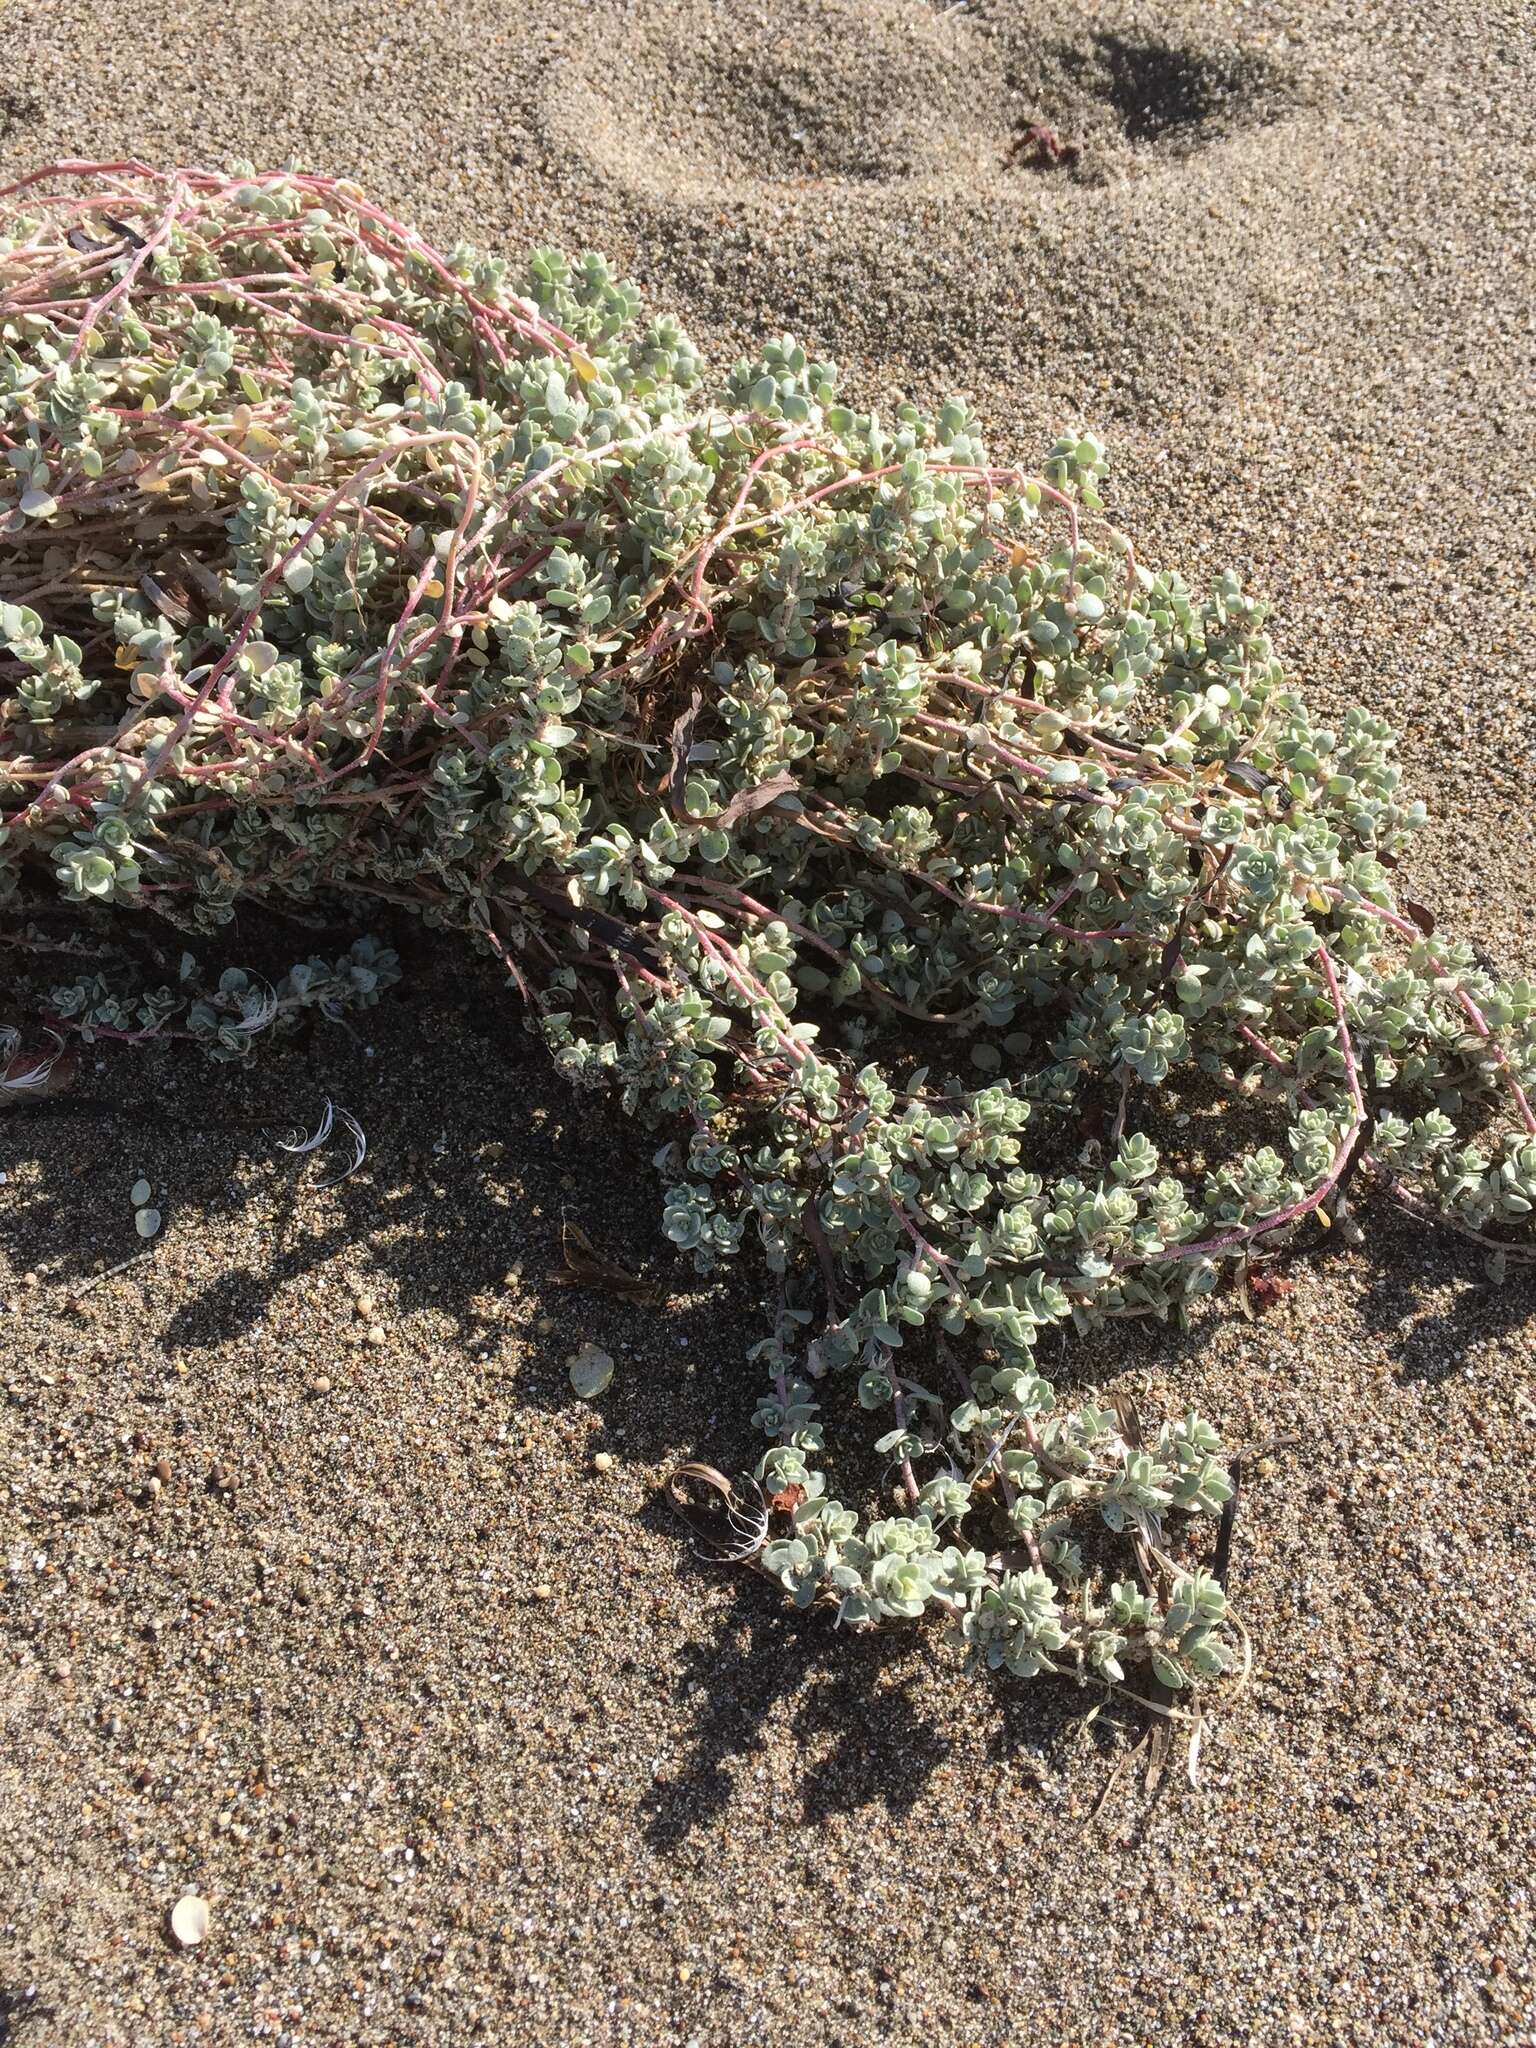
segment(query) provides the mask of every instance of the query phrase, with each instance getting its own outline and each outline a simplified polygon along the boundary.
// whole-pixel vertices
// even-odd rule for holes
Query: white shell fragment
[[[140,1237],[147,1240],[153,1238],[160,1230],[162,1219],[160,1210],[153,1207],[140,1207],[135,1214],[135,1226]]]
[[[580,1399],[593,1399],[607,1388],[613,1376],[614,1361],[611,1355],[591,1344],[587,1344],[571,1358],[569,1365],[569,1377],[573,1389]]]
[[[171,1909],[169,1923],[171,1936],[178,1947],[185,1949],[200,1944],[209,1935],[210,1911],[206,1900],[194,1893],[182,1896]]]
[[[151,1184],[146,1178],[140,1177],[133,1185],[130,1191],[130,1200],[137,1209],[149,1204],[152,1191]]]

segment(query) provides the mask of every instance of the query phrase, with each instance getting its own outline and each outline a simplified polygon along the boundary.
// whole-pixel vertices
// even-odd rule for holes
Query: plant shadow
[[[27,2040],[44,2038],[33,2034],[33,2027],[58,2019],[57,2008],[41,2001],[34,1986],[18,1986],[0,1983],[0,2048],[10,2048],[10,2044],[23,2042],[24,2033]]]
[[[154,1246],[135,1247],[126,1191],[139,1172],[168,1187],[166,1233],[185,1212],[209,1241],[247,1242],[249,1216],[261,1213],[261,1256],[195,1269],[180,1296],[158,1311],[146,1284],[146,1326],[166,1352],[229,1343],[277,1315],[297,1280],[344,1264],[351,1279],[387,1282],[400,1311],[433,1310],[466,1348],[497,1340],[501,1327],[485,1305],[515,1261],[541,1276],[560,1266],[563,1217],[581,1223],[611,1260],[678,1297],[667,1307],[582,1293],[581,1333],[612,1350],[656,1351],[658,1312],[676,1358],[738,1360],[759,1333],[748,1277],[701,1293],[660,1233],[648,1145],[605,1098],[576,1096],[514,1022],[516,1011],[494,976],[458,961],[419,972],[355,1033],[326,1027],[251,1068],[207,1068],[192,1049],[166,1045],[106,1052],[72,1095],[6,1114],[0,1133],[12,1161],[31,1157],[42,1171],[13,1177],[0,1204],[0,1242],[18,1271],[40,1267],[66,1298],[127,1248],[152,1283]],[[1067,1684],[962,1681],[956,1654],[927,1634],[838,1632],[826,1611],[796,1612],[764,1579],[743,1572],[710,1635],[687,1649],[677,1692],[691,1714],[682,1766],[650,1792],[643,1822],[652,1848],[675,1853],[730,1816],[741,1776],[782,1724],[792,1733],[800,1822],[817,1826],[871,1808],[900,1821],[965,1745],[1029,1779],[1092,1747],[1101,1756],[1121,1749],[1123,1717],[1085,1723],[1092,1697]],[[1529,1317],[1536,1291],[1527,1275],[1487,1290],[1477,1250],[1426,1230],[1372,1203],[1373,1259],[1353,1262],[1360,1319],[1384,1335],[1403,1379],[1436,1383],[1454,1372],[1467,1342],[1497,1335]],[[604,1418],[634,1456],[656,1457],[680,1442],[718,1459],[738,1449],[750,1372],[725,1365],[708,1381],[696,1372],[663,1373],[616,1393]],[[1203,1316],[1190,1331],[1136,1323],[1064,1343],[1041,1363],[1065,1384],[1088,1389],[1131,1373],[1196,1371],[1209,1332]],[[363,1168],[319,1198],[311,1186],[335,1166],[274,1151],[272,1130],[314,1117],[325,1098],[356,1109],[371,1138]],[[551,1409],[572,1399],[563,1371],[523,1382],[527,1398]],[[641,1518],[675,1542],[676,1524],[656,1500]],[[1331,1262],[1345,1249],[1330,1232],[1315,1255]],[[1203,1314],[1237,1315],[1230,1300]]]
[[[40,120],[43,110],[41,100],[34,96],[11,88],[0,89],[0,144],[9,143],[20,130]]]
[[[1468,1348],[1501,1338],[1529,1322],[1536,1313],[1536,1266],[1511,1265],[1506,1280],[1495,1286],[1487,1275],[1486,1254],[1474,1245],[1416,1223],[1383,1201],[1369,1220],[1371,1253],[1358,1309],[1364,1326],[1384,1336],[1398,1375],[1404,1382],[1439,1386],[1464,1369]]]
[[[872,1808],[898,1822],[910,1814],[938,1774],[972,1748],[969,1724],[976,1719],[975,1689],[928,1633],[909,1630],[857,1633],[835,1629],[829,1610],[795,1611],[764,1578],[744,1571],[711,1637],[689,1646],[676,1692],[696,1708],[682,1768],[654,1786],[645,1803],[645,1839],[659,1852],[674,1852],[726,1820],[737,1797],[738,1779],[770,1745],[770,1729],[787,1722],[796,1768],[797,1824],[816,1826]],[[1047,1770],[1079,1739],[1085,1710],[1072,1687],[999,1681],[979,1718],[993,1724],[988,1748],[993,1761]]]
[[[12,1105],[0,1119],[0,1162],[10,1171],[0,1208],[0,1251],[61,1305],[84,1297],[104,1272],[143,1286],[151,1339],[167,1353],[228,1343],[258,1330],[299,1280],[345,1263],[352,1285],[383,1283],[400,1313],[430,1308],[466,1347],[495,1340],[500,1328],[485,1306],[515,1264],[537,1279],[561,1268],[567,1220],[597,1238],[607,1258],[664,1294],[700,1291],[661,1235],[645,1142],[606,1098],[576,1097],[518,1023],[518,1007],[492,975],[461,959],[418,975],[354,1027],[321,1022],[300,1036],[268,1045],[251,1065],[210,1065],[194,1047],[164,1043],[85,1047],[75,1088],[43,1101]],[[155,1257],[183,1219],[208,1241],[246,1248],[223,1264],[199,1268],[160,1309]],[[355,1113],[368,1136],[366,1159],[343,1179],[353,1154],[339,1126],[328,1145],[304,1156],[285,1148],[316,1127],[327,1102]],[[635,1325],[655,1307],[584,1294],[583,1322],[598,1342]],[[158,1242],[137,1239],[128,1190],[144,1177],[164,1218]]]

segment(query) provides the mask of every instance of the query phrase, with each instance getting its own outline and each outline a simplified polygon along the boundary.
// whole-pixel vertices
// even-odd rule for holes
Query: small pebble
[[[311,1394],[318,1397],[327,1395],[332,1391],[333,1383],[329,1376],[321,1375],[312,1380],[309,1387]]]
[[[138,1209],[135,1216],[135,1226],[140,1237],[147,1240],[153,1238],[158,1232],[161,1226],[161,1212],[155,1207],[144,1207]]]
[[[613,1455],[606,1452],[598,1452],[593,1459],[593,1466],[598,1473],[607,1474],[613,1470],[615,1462]]]
[[[382,1325],[376,1324],[367,1331],[367,1342],[373,1347],[381,1347],[387,1343],[387,1333]]]
[[[370,1294],[360,1293],[354,1300],[354,1311],[360,1319],[368,1320],[374,1315],[376,1306],[374,1298]]]
[[[173,1474],[171,1463],[167,1457],[162,1456],[156,1460],[155,1473],[162,1485],[168,1485],[171,1481]]]
[[[177,1946],[184,1949],[198,1945],[208,1936],[210,1915],[207,1901],[195,1894],[188,1894],[179,1899],[171,1910],[169,1918],[170,1933]]]
[[[552,1587],[548,1583],[542,1582],[532,1587],[532,1598],[537,1601],[545,1602],[552,1600],[554,1596]]]
[[[136,1208],[143,1207],[149,1203],[152,1191],[151,1184],[148,1179],[141,1177],[133,1185],[130,1191],[130,1200]]]

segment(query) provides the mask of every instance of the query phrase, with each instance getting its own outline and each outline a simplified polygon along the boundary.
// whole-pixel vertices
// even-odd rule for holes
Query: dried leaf
[[[568,899],[528,879],[522,879],[516,885],[521,893],[552,913],[582,927],[601,943],[622,952],[649,967],[655,964],[654,955],[636,936],[633,928],[619,919],[595,909],[577,906]]]
[[[768,1506],[755,1479],[745,1475],[737,1488],[716,1468],[699,1461],[689,1461],[677,1467],[669,1476],[665,1486],[670,1504],[692,1533],[699,1553],[721,1563],[746,1563],[754,1559],[767,1541],[769,1530]],[[697,1497],[702,1491],[705,1504]]]
[[[780,797],[795,790],[798,785],[795,777],[787,768],[777,772],[753,788],[737,792],[713,821],[718,829],[727,830],[745,817],[776,802]]]
[[[178,590],[165,581],[158,581],[147,572],[140,578],[140,589],[166,618],[183,629],[190,625],[192,616],[189,595],[185,589]]]
[[[10,1026],[0,1033],[0,1108],[32,1103],[64,1093],[73,1083],[78,1072],[79,1058],[77,1048],[64,1040],[61,1034],[48,1027],[48,1036],[55,1042],[48,1050],[22,1049],[20,1035]]]
[[[1133,1448],[1139,1448],[1143,1440],[1137,1407],[1132,1397],[1121,1389],[1110,1394],[1110,1406],[1116,1417],[1120,1433],[1125,1443]]]
[[[630,1273],[599,1252],[585,1232],[578,1226],[567,1221],[562,1223],[561,1246],[563,1266],[551,1271],[547,1277],[552,1285],[587,1288],[608,1293],[638,1303],[646,1303],[655,1300],[655,1290],[638,1276]]]
[[[1247,1282],[1250,1295],[1253,1301],[1261,1306],[1269,1305],[1295,1290],[1295,1281],[1267,1269],[1250,1274]]]
[[[687,764],[693,743],[694,732],[703,704],[703,692],[695,687],[687,708],[674,723],[671,734],[671,763],[668,779],[668,803],[678,817],[686,816],[684,797]]]
[[[103,214],[107,226],[124,239],[134,251],[142,250],[146,245],[144,237],[131,225],[109,214]]]
[[[133,228],[109,215],[103,215],[105,223],[117,235],[119,241],[97,241],[84,228],[77,226],[68,231],[65,238],[69,246],[78,253],[89,257],[93,256],[123,253],[118,242],[124,242],[134,251],[144,248],[144,238]]]
[[[1408,916],[1426,938],[1434,936],[1436,929],[1436,921],[1433,915],[1426,907],[1410,898],[1403,897],[1398,900],[1403,913]]]

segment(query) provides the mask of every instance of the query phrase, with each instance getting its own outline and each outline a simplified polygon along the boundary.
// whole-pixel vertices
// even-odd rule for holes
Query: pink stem
[[[1527,1133],[1536,1137],[1536,1118],[1522,1087],[1513,1074],[1506,1055],[1475,1001],[1455,979],[1439,957],[1426,949],[1425,957],[1436,975],[1452,982],[1458,1003],[1478,1036],[1483,1039],[1496,1063],[1500,1067]],[[1368,912],[1417,944],[1423,942],[1425,934],[1411,921],[1360,896],[1352,896],[1332,885],[1321,885],[1325,894],[1338,903]]]
[[[1195,1244],[1167,1247],[1138,1260],[1116,1261],[1117,1272],[1138,1265],[1200,1257],[1234,1248],[1283,1228],[1318,1208],[1336,1185],[1349,1161],[1364,1126],[1366,1113],[1355,1067],[1353,1050],[1336,974],[1326,946],[1319,942],[1318,954],[1332,1002],[1355,1114],[1354,1119],[1338,1146],[1326,1177],[1313,1193],[1262,1221]]]

